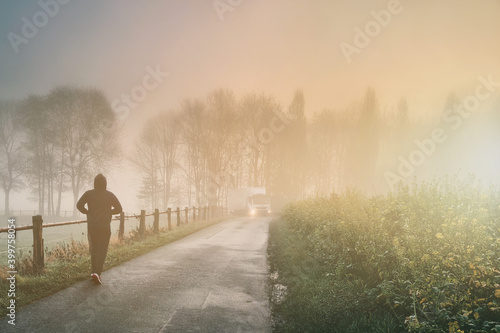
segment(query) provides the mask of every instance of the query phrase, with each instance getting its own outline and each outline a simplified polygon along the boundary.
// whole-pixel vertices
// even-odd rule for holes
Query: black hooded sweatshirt
[[[122,207],[119,201],[113,193],[106,190],[107,182],[105,178],[101,173],[94,178],[94,189],[85,192],[77,203],[77,209],[82,213],[87,215],[87,221],[89,225],[108,225],[111,221],[112,216],[122,212]],[[87,208],[85,208],[85,204],[87,204]]]

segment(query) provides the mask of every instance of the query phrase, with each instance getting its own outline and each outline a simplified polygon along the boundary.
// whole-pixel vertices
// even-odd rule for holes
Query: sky
[[[290,104],[296,89],[304,90],[307,116],[325,109],[342,110],[362,98],[368,86],[374,88],[382,109],[391,112],[402,96],[407,99],[413,117],[426,117],[442,112],[447,95],[453,91],[465,94],[473,92],[480,76],[500,80],[500,0],[438,0],[365,1],[331,0],[144,0],[62,0],[18,1],[0,0],[0,99],[21,99],[30,94],[45,94],[55,86],[67,84],[101,89],[116,108],[124,105],[123,95],[147,87],[146,95],[135,101],[123,118],[128,142],[132,142],[146,119],[159,111],[175,109],[186,98],[203,98],[208,92],[220,88],[232,89],[238,98],[252,91],[272,94],[285,109]],[[20,195],[12,194],[13,209],[36,205]],[[120,190],[137,183],[134,179],[124,182],[118,177],[110,179],[110,186]]]

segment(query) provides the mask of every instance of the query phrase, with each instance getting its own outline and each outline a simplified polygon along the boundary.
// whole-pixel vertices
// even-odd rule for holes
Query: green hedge
[[[348,192],[339,196],[303,201],[289,206],[284,212],[281,220],[272,223],[269,253],[274,280],[273,299],[273,314],[276,332],[500,332],[500,195],[499,190],[445,180],[401,189],[397,193],[376,197],[367,197],[355,192]]]

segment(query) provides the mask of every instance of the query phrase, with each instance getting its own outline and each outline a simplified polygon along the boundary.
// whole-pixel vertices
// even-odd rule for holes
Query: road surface
[[[16,327],[8,324],[6,319],[0,320],[0,332],[98,332],[184,332],[271,332],[267,280],[267,264],[266,260],[269,218],[247,218],[241,217],[222,222],[111,269],[102,274],[103,285],[97,286],[89,279],[23,308],[16,313]]]

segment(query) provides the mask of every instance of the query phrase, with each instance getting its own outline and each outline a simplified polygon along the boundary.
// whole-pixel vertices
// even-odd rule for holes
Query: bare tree
[[[306,180],[308,169],[308,164],[310,161],[308,157],[307,136],[307,123],[305,117],[305,100],[302,90],[297,90],[291,103],[288,110],[288,116],[289,122],[286,128],[278,137],[279,151],[280,155],[278,159],[280,165],[275,169],[277,173],[274,178],[274,192],[282,195],[290,199],[296,199],[303,196],[307,187]]]
[[[54,157],[55,145],[59,143],[58,131],[53,131],[52,126],[55,120],[54,115],[49,109],[46,96],[34,95],[30,95],[22,101],[20,108],[20,114],[22,121],[22,125],[25,130],[26,134],[24,145],[27,152],[27,156],[26,171],[25,175],[28,183],[32,189],[34,194],[38,201],[38,209],[40,214],[45,215],[45,203],[47,203],[47,214],[52,215],[51,187],[54,174]]]
[[[214,205],[221,204],[224,199],[227,188],[231,181],[231,171],[230,173],[231,166],[237,156],[233,153],[237,151],[236,147],[238,143],[239,118],[237,110],[237,104],[233,92],[226,90],[220,89],[212,92],[208,95],[207,100],[206,129],[207,139],[203,150],[207,163],[207,169],[208,173],[205,180],[205,190],[208,197],[209,205]]]
[[[374,89],[368,88],[362,102],[357,108],[357,120],[353,132],[353,139],[350,146],[348,156],[348,174],[350,177],[350,184],[361,190],[369,190],[373,186],[375,171],[378,165],[379,160],[380,142],[380,133],[379,129],[380,125],[379,107]]]
[[[46,201],[49,215],[60,212],[62,192],[68,188],[64,185],[69,183],[74,199],[73,215],[77,215],[76,205],[82,186],[91,180],[97,169],[105,172],[119,153],[116,137],[116,130],[114,126],[115,117],[109,102],[101,91],[95,89],[61,86],[53,89],[45,96],[31,95],[24,100],[22,109],[23,123],[28,133],[27,138],[27,147],[30,157],[30,166],[28,177],[37,194],[41,214],[44,214],[44,205]],[[54,193],[58,189],[57,208],[54,207]]]
[[[161,201],[164,208],[168,206],[171,194],[172,180],[176,166],[176,162],[181,124],[179,122],[179,114],[175,112],[164,112],[148,120],[142,131],[140,138],[136,144],[135,152],[132,161],[138,171],[141,173],[143,182],[143,195],[153,207],[150,208],[157,208]]]
[[[130,159],[135,168],[141,176],[142,182],[140,193],[140,198],[144,200],[146,204],[153,208],[157,208],[159,203],[160,184],[158,180],[159,168],[159,160],[160,158],[155,133],[151,129],[155,124],[155,119],[151,119],[146,124],[141,132],[139,139],[135,142],[135,151],[133,155]]]
[[[350,108],[342,111],[325,110],[314,115],[308,132],[311,157],[315,164],[311,166],[311,174],[316,194],[327,194],[340,191],[345,187],[346,159],[346,153],[353,138],[354,118]]]
[[[45,214],[45,202],[47,206],[47,213],[51,215],[60,213],[62,193],[69,187],[73,194],[74,203],[73,214],[76,215],[76,205],[82,186],[90,180],[97,170],[106,171],[119,153],[116,137],[117,132],[114,124],[115,116],[110,104],[102,92],[96,89],[62,86],[52,89],[46,96],[30,95],[23,101],[21,110],[23,123],[27,133],[26,145],[29,155],[29,166],[27,177],[38,198],[40,214]],[[57,207],[55,207],[55,191],[59,192],[57,198]]]
[[[409,143],[414,143],[410,140],[415,134],[411,132],[414,130],[416,124],[410,123],[409,114],[409,107],[405,98],[401,98],[394,110],[380,125],[380,162],[383,167],[383,170],[395,170],[399,161],[398,156],[409,148]]]
[[[188,181],[192,183],[196,193],[196,200],[198,204],[204,204],[215,205],[223,202],[227,188],[234,183],[232,171],[238,157],[239,132],[239,118],[237,104],[234,95],[231,91],[219,89],[212,92],[208,95],[205,101],[199,100],[187,100],[182,104],[181,109],[183,120],[183,129],[182,133],[183,153],[187,160],[187,167],[183,168],[188,178]]]
[[[241,102],[242,126],[244,135],[243,142],[245,144],[247,153],[245,161],[248,174],[248,179],[247,184],[250,186],[267,187],[271,181],[269,171],[271,163],[273,147],[276,143],[276,137],[285,129],[283,123],[276,124],[279,120],[278,116],[281,112],[281,107],[271,96],[267,96],[263,94],[259,95],[252,93],[245,96]]]
[[[203,183],[206,173],[206,163],[204,150],[207,149],[206,144],[206,128],[205,124],[206,110],[206,106],[202,100],[195,100],[185,99],[181,105],[182,125],[181,141],[182,145],[182,155],[183,155],[186,166],[179,165],[184,172],[186,177],[186,182],[189,189],[194,187],[195,196],[195,200],[198,205],[206,204],[206,198],[203,194]],[[190,202],[191,191],[188,191],[188,201]]]
[[[49,105],[60,120],[61,142],[64,159],[64,169],[69,179],[74,200],[74,207],[73,214],[76,215],[76,203],[79,197],[82,186],[90,181],[97,170],[106,171],[119,154],[119,150],[116,137],[117,133],[114,125],[115,115],[109,102],[102,91],[96,89],[61,86],[52,90],[48,96]]]
[[[172,178],[175,171],[177,154],[179,143],[179,138],[181,129],[180,122],[180,115],[176,112],[166,112],[159,115],[153,129],[157,137],[157,142],[160,155],[160,174],[162,194],[162,199],[164,207],[168,206],[170,198]]]
[[[0,101],[0,183],[5,195],[5,214],[7,217],[10,213],[10,192],[18,188],[22,185],[21,177],[22,177],[25,164],[25,158],[22,144],[23,130],[19,115],[17,102],[12,102]]]
[[[333,185],[335,173],[334,166],[336,136],[338,128],[336,114],[331,111],[325,110],[318,114],[315,114],[308,133],[310,145],[311,158],[316,162],[312,165],[311,176],[313,185],[317,194],[327,194],[333,189]]]

